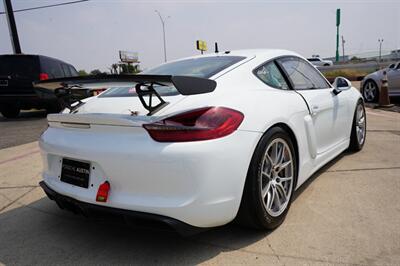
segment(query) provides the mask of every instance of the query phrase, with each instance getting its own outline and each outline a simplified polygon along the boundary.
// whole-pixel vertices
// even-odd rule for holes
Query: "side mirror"
[[[344,90],[347,90],[351,88],[352,86],[351,82],[347,79],[343,77],[336,77],[332,85],[333,85],[334,89],[333,92],[336,96],[337,95]]]

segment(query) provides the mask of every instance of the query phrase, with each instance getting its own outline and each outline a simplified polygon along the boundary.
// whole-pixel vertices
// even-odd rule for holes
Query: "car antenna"
[[[219,52],[218,48],[218,44],[219,43],[215,42],[215,53],[218,53]]]

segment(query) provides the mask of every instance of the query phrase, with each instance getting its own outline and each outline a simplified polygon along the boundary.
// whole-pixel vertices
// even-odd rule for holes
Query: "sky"
[[[24,53],[45,55],[61,59],[72,64],[78,69],[89,71],[95,69],[108,70],[111,64],[119,61],[118,50],[138,51],[142,70],[164,62],[162,28],[156,9],[166,18],[167,59],[172,60],[200,53],[195,48],[195,41],[199,39],[207,41],[209,52],[213,52],[214,42],[218,42],[220,50],[228,50],[262,48],[275,48],[293,50],[307,57],[316,54],[325,57],[335,56],[336,35],[335,14],[337,8],[341,8],[341,18],[340,33],[345,39],[345,54],[354,54],[371,51],[377,51],[379,46],[378,39],[383,38],[382,50],[391,50],[400,48],[400,1],[247,1],[171,1],[91,0],[86,2],[65,6],[14,13],[22,49]],[[0,54],[12,53],[6,16],[0,14]],[[66,2],[72,0],[12,0],[14,10],[36,6]],[[4,10],[3,1],[0,1],[0,11]]]

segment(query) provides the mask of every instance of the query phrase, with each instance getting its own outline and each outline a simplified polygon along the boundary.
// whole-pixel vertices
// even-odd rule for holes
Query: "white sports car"
[[[35,85],[43,89],[57,89],[70,92],[86,83],[113,83],[114,87],[71,108],[70,114],[48,114],[49,127],[39,139],[44,163],[43,180],[40,184],[50,199],[55,200],[60,207],[86,214],[105,211],[126,217],[136,217],[164,222],[183,232],[188,229],[215,227],[236,220],[243,225],[264,229],[274,229],[282,223],[289,209],[294,191],[321,167],[347,149],[355,151],[362,149],[366,136],[366,116],[362,97],[346,78],[337,78],[332,85],[304,58],[293,52],[281,50],[243,50],[192,57],[166,63],[137,75],[60,79],[40,82]],[[121,82],[121,88],[115,87],[115,82]]]

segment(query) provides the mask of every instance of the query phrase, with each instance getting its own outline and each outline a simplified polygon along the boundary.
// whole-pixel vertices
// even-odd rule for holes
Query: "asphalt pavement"
[[[18,118],[12,119],[7,119],[0,115],[0,149],[6,148],[31,142],[37,140],[41,134],[47,127],[46,112],[44,111],[23,111]]]
[[[42,164],[37,141],[0,150],[0,264],[11,265],[108,264],[162,264],[166,265],[191,264],[305,265],[400,265],[400,132],[400,113],[367,109],[367,135],[365,147],[360,153],[343,153],[317,173],[296,192],[294,201],[285,222],[276,230],[268,232],[250,230],[231,224],[210,230],[194,236],[184,238],[172,232],[161,230],[145,224],[128,226],[117,221],[88,219],[59,209],[55,203],[46,198],[38,184],[41,179]],[[4,120],[1,125],[3,131]]]

